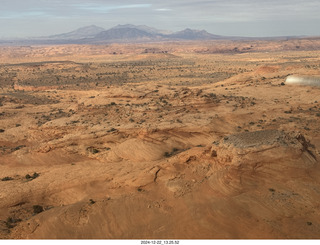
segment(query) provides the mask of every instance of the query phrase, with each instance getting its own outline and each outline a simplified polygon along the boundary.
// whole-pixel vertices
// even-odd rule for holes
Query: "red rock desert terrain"
[[[300,39],[285,41],[246,41],[177,42],[137,44],[0,47],[0,237],[7,239],[178,239],[314,238],[320,239],[320,87],[289,84],[285,82],[288,75],[320,76],[319,39]]]

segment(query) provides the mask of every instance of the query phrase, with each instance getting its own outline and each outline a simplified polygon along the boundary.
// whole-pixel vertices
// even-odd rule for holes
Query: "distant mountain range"
[[[132,25],[129,24],[125,25],[118,25],[108,30],[94,25],[86,26],[70,32],[61,34],[32,38],[21,40],[4,40],[0,41],[0,44],[6,44],[6,43],[19,45],[24,44],[97,44],[110,43],[133,42],[142,42],[165,41],[194,40],[234,40],[253,39],[253,38],[243,37],[238,37],[222,36],[209,33],[204,30],[193,30],[188,28],[184,30],[176,32],[172,32],[163,30],[159,30],[154,28],[143,25]],[[289,37],[278,37],[281,38],[291,38]],[[255,39],[266,39],[264,38],[254,38]]]
[[[89,26],[83,27],[78,29],[71,32],[55,35],[44,37],[41,38],[46,39],[58,39],[63,40],[67,39],[72,40],[82,39],[89,38],[93,38],[97,35],[105,30],[104,28],[93,25],[91,25]]]
[[[119,25],[107,30],[101,27],[93,25],[77,29],[77,30],[67,33],[38,38],[34,40],[61,41],[81,43],[90,43],[113,42],[126,42],[149,41],[177,40],[205,40],[222,39],[223,37],[217,35],[211,34],[204,30],[196,30],[186,29],[182,31],[171,33],[173,32],[168,31],[160,30],[150,27],[143,25],[139,25],[139,26],[127,24],[128,25]]]

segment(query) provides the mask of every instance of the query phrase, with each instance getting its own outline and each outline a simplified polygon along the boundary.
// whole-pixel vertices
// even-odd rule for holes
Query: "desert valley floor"
[[[294,48],[272,48],[260,43],[226,43],[220,42],[218,47],[207,43],[186,43],[128,44],[87,46],[75,45],[20,47],[0,47],[0,238],[15,239],[95,238],[112,239],[185,239],[244,238],[320,238],[320,87],[287,85],[284,80],[290,74],[320,75],[320,50],[299,50],[297,43],[289,42]]]

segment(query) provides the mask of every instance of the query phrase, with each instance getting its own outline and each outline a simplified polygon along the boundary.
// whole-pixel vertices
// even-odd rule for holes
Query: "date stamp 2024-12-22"
[[[180,241],[176,240],[142,240],[141,243],[143,245],[179,245],[180,243]]]

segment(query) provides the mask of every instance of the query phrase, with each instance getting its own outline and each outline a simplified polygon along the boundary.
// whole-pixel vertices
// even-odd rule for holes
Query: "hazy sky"
[[[213,34],[235,36],[270,36],[293,35],[320,35],[320,0],[213,0],[209,1],[203,0],[198,1],[190,0],[94,0],[88,1],[84,0],[0,0],[0,37],[25,37],[57,34],[71,31],[80,27],[94,24],[108,29],[119,24],[132,24],[139,25],[143,24],[160,29],[176,31],[187,28],[198,29],[205,29]]]

